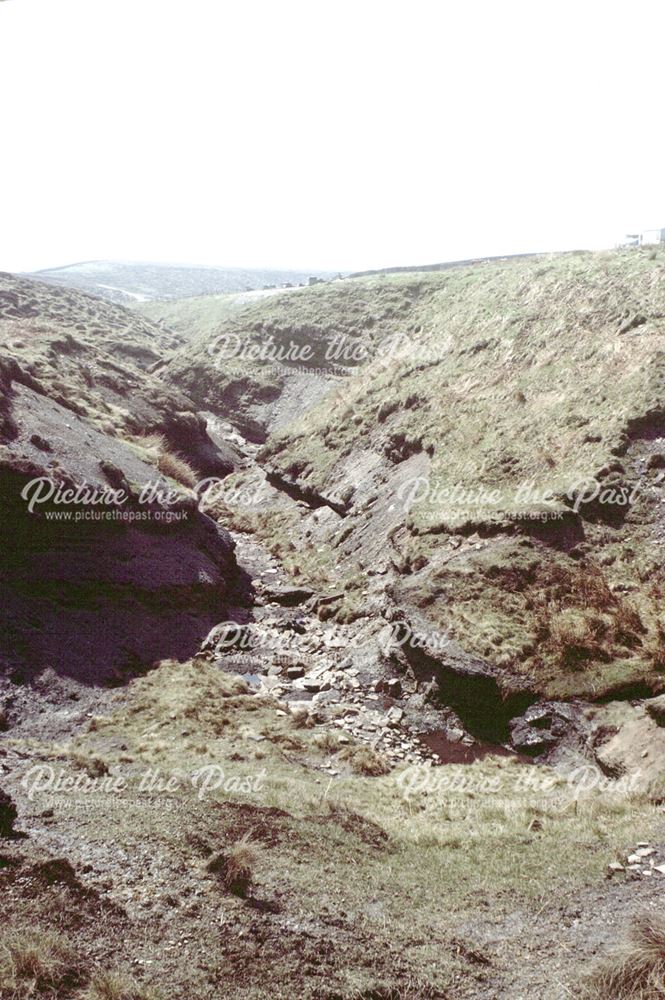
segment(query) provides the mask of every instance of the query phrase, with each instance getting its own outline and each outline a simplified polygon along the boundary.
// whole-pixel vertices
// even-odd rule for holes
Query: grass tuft
[[[261,846],[246,835],[232,847],[229,851],[220,853],[211,858],[207,866],[209,871],[219,875],[222,883],[230,892],[242,897],[246,896],[253,881],[255,870],[261,856]]]
[[[360,746],[348,748],[341,752],[339,757],[350,765],[354,774],[376,777],[384,775],[390,772],[391,768],[386,758],[369,747]]]
[[[85,977],[76,953],[63,936],[55,932],[43,930],[6,931],[0,938],[0,996],[5,1000],[26,1000],[33,997],[53,997],[68,996],[72,990],[81,985]]]
[[[166,450],[161,453],[158,459],[157,464],[159,471],[185,486],[191,488],[195,486],[198,480],[198,476],[192,466],[180,456],[170,451]]]
[[[661,1000],[665,993],[665,915],[657,913],[644,913],[637,917],[623,941],[591,971],[582,988],[583,1000]]]

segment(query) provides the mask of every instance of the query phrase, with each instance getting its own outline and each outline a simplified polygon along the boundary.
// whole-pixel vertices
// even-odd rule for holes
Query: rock
[[[607,867],[610,872],[618,872],[625,871],[625,866],[619,862],[611,862]]]
[[[387,713],[387,719],[391,725],[398,725],[402,721],[404,714],[403,709],[397,706],[392,706]]]
[[[655,849],[651,847],[643,847],[638,849],[635,853],[638,857],[643,858],[651,856],[655,853]]]
[[[639,865],[641,861],[641,855],[635,853],[628,856],[627,861],[629,867],[634,867]]]
[[[270,694],[278,698],[282,693],[282,689],[279,678],[272,676],[261,676],[258,683],[258,688],[261,693]],[[245,675],[245,678],[252,688],[256,684],[251,675]]]
[[[653,870],[661,874],[665,875],[665,864],[661,865],[656,865]]]
[[[312,704],[318,707],[335,705],[341,700],[341,692],[337,690],[324,685],[324,689],[319,692],[315,693],[312,699]]]
[[[9,794],[0,789],[0,837],[11,838],[14,834],[14,825],[17,815],[17,809],[12,799]]]
[[[514,747],[531,754],[541,754],[555,746],[567,735],[576,731],[576,713],[574,707],[562,702],[542,702],[529,706],[522,716],[510,720],[511,743]]]
[[[251,740],[255,742],[260,742],[265,741],[266,737],[258,733],[250,727],[244,727],[241,731],[241,736],[245,739]]]
[[[38,640],[30,667],[50,666],[90,683],[123,682],[123,672],[176,655],[184,660],[198,651],[202,634],[225,615],[224,598],[237,574],[231,536],[198,511],[189,497],[166,509],[131,499],[104,512],[134,516],[137,520],[118,523],[102,520],[86,521],[86,530],[30,515],[27,506],[16,502],[24,486],[46,470],[16,457],[6,459],[0,475],[0,504],[4,512],[3,582],[12,598],[3,608],[7,618],[0,633],[0,658],[15,657],[25,641],[24,630],[34,642],[33,618],[39,618]],[[81,455],[77,476],[90,475],[87,485],[72,477],[70,495],[108,495],[109,484],[100,484],[89,464],[96,450],[122,446],[89,428],[90,440],[68,439],[69,454]],[[166,530],[165,523],[142,521],[139,514],[181,516],[177,529]],[[41,598],[29,584],[41,579],[50,594],[58,594],[58,600]],[[66,505],[69,512],[87,514],[100,508],[83,502]],[[133,474],[133,460],[139,464],[136,476],[148,474],[131,453],[126,464]],[[81,580],[86,586],[86,612],[79,608]],[[49,402],[40,398],[39,405],[46,410]]]
[[[329,690],[331,686],[329,682],[324,681],[314,678],[305,677],[302,684],[302,687],[305,691],[317,693],[325,690]]]
[[[295,607],[303,604],[312,599],[314,592],[309,587],[282,585],[268,583],[263,585],[262,590],[263,596],[268,600],[285,607]],[[270,570],[266,572],[277,572]]]
[[[641,314],[634,314],[634,315],[623,321],[619,328],[618,335],[623,335],[642,325],[644,325],[647,321],[646,317]]]
[[[292,680],[298,679],[304,676],[305,672],[304,667],[295,665],[287,667],[286,672],[287,677]]]
[[[49,452],[53,451],[51,443],[40,435],[36,433],[30,436],[30,442],[37,448],[42,451]]]

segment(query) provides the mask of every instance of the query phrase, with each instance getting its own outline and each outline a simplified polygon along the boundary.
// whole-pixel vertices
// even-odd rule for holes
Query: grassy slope
[[[399,334],[408,318],[414,301],[428,295],[429,281],[420,279],[405,282],[343,281],[259,297],[215,296],[175,302],[150,303],[139,307],[142,313],[189,340],[163,371],[163,377],[187,391],[201,407],[239,421],[252,404],[276,398],[283,390],[290,371],[303,367],[342,375],[361,366],[384,336]],[[278,351],[287,352],[292,344],[299,352],[305,345],[312,350],[307,360],[279,360]],[[242,356],[224,356],[225,343],[236,344],[235,337],[242,346]],[[247,353],[252,348],[266,350],[267,360],[252,360]],[[343,345],[342,352],[326,358],[328,347],[336,343]]]
[[[89,420],[105,433],[114,434],[121,430],[135,429],[143,411],[147,414],[157,407],[188,408],[183,396],[159,384],[146,370],[177,346],[178,339],[132,311],[71,289],[61,289],[39,282],[7,275],[0,275],[0,350],[16,360],[20,366],[41,384],[43,393]]]
[[[424,290],[408,276],[373,279],[378,295],[388,283],[388,294],[402,294],[402,323],[396,327],[412,337],[414,351],[440,353],[438,362],[411,361],[408,350],[403,360],[369,367],[334,400],[306,421],[308,427],[283,434],[290,455],[296,456],[298,446],[312,426],[319,432],[320,450],[311,455],[305,474],[322,491],[340,455],[351,448],[361,434],[375,431],[380,410],[395,406],[389,428],[418,440],[432,451],[431,483],[436,487],[463,479],[466,486],[510,487],[522,478],[533,479],[539,491],[567,489],[575,479],[597,471],[621,439],[627,422],[662,404],[659,370],[655,365],[665,329],[665,257],[606,255],[583,255],[465,269],[429,279]],[[434,531],[445,522],[427,507],[417,509],[412,518],[415,525]],[[618,337],[621,322],[640,312],[649,320],[632,336]],[[334,301],[329,306],[343,310],[345,301]],[[353,284],[347,285],[347,297],[353,297]]]
[[[546,545],[515,538],[509,516],[542,505],[522,502],[515,492],[521,483],[532,484],[536,496],[567,494],[575,484],[601,475],[620,484],[633,483],[637,455],[630,431],[649,413],[648,439],[665,430],[663,387],[665,316],[665,257],[651,254],[582,254],[550,259],[470,268],[430,279],[427,298],[409,312],[410,328],[423,353],[441,349],[437,361],[403,359],[372,363],[298,426],[272,437],[264,451],[272,466],[323,493],[334,491],[341,462],[359,446],[390,455],[393,462],[419,450],[430,454],[429,499],[410,508],[403,531],[392,536],[403,575],[396,588],[403,602],[425,611],[430,621],[460,638],[473,651],[523,672],[549,694],[596,694],[617,684],[642,680],[660,686],[662,627],[659,620],[660,591],[652,589],[660,574],[654,524],[658,520],[657,495],[640,501],[623,527],[588,523],[592,512],[583,508],[582,540],[589,552],[563,544],[563,531]],[[436,494],[458,485],[469,491],[499,491],[495,504],[458,504],[464,515]],[[448,540],[475,531],[490,540],[451,554]],[[609,592],[613,583],[635,592],[628,606]],[[403,288],[406,297],[411,277],[374,280]],[[627,636],[621,624],[637,608],[638,618]],[[639,325],[623,333],[622,326],[637,317]],[[598,567],[596,555],[612,568]]]
[[[217,453],[205,436],[203,422],[194,414],[192,402],[174,385],[167,385],[152,371],[183,342],[179,337],[126,308],[68,288],[61,288],[7,274],[0,274],[0,360],[10,365],[15,361],[23,373],[15,377],[84,419],[106,435],[132,441],[152,432],[165,435],[174,448],[196,462],[216,463]]]
[[[336,734],[323,727],[302,728],[268,697],[247,694],[244,683],[200,661],[187,665],[164,664],[120,695],[116,709],[91,721],[87,729],[60,746],[33,741],[7,745],[25,755],[26,767],[45,760],[74,776],[123,775],[129,787],[118,794],[66,795],[26,803],[34,843],[49,837],[49,819],[42,806],[55,805],[58,827],[56,846],[64,845],[76,872],[92,859],[87,881],[102,897],[32,881],[32,892],[12,893],[12,866],[2,875],[3,896],[14,930],[37,927],[64,932],[97,966],[139,970],[166,1000],[211,998],[353,1000],[359,996],[419,1000],[487,996],[501,984],[530,996],[554,997],[536,938],[511,935],[511,920],[524,919],[528,927],[561,920],[561,913],[602,880],[605,866],[639,837],[656,838],[662,821],[648,794],[630,797],[589,792],[575,805],[564,783],[545,767],[528,772],[552,783],[548,791],[518,786],[525,769],[504,758],[436,771],[438,778],[495,781],[494,791],[413,791],[405,796],[400,770],[379,778],[358,777],[342,760]],[[246,836],[260,848],[253,864],[250,903],[226,890],[208,864],[214,857],[227,855]],[[213,763],[234,779],[265,774],[258,791],[218,790],[199,799],[187,776]],[[138,793],[136,781],[148,766],[163,779],[179,775],[174,792]],[[494,926],[508,931],[501,949],[475,943],[490,915]],[[330,759],[341,772],[333,781],[320,768]],[[566,980],[577,976],[576,959],[567,958]],[[89,909],[97,913],[96,923],[89,924]]]
[[[660,620],[659,493],[652,475],[625,523],[606,524],[590,507],[544,541],[518,536],[535,532],[514,518],[543,506],[516,494],[520,484],[529,484],[533,496],[555,495],[554,510],[563,510],[561,496],[597,475],[617,488],[637,481],[664,427],[665,255],[653,252],[584,253],[478,265],[438,274],[405,274],[344,281],[242,304],[216,298],[169,305],[159,314],[177,331],[196,329],[200,335],[177,355],[168,371],[204,405],[235,419],[250,401],[282,392],[287,374],[260,362],[211,362],[219,335],[234,333],[243,343],[314,344],[311,366],[326,364],[325,347],[340,338],[362,347],[372,360],[347,366],[351,374],[299,423],[270,436],[263,456],[277,472],[319,493],[349,497],[346,544],[330,557],[331,586],[354,557],[354,519],[369,487],[343,471],[371,452],[389,470],[410,454],[422,454],[428,462],[429,498],[411,506],[400,531],[391,531],[391,555],[401,574],[396,587],[397,602],[426,615],[433,627],[450,632],[475,653],[522,673],[548,695],[598,695],[621,684],[644,682],[658,689],[664,641]],[[492,502],[450,504],[440,492],[457,487],[476,497],[483,490],[499,493]],[[306,550],[297,559],[306,570]],[[381,493],[380,476],[371,489]]]

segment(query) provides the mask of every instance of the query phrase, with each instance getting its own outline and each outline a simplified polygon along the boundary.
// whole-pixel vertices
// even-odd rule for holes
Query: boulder
[[[562,702],[541,702],[531,706],[520,716],[509,721],[510,741],[515,748],[529,754],[539,755],[556,746],[567,736],[577,729],[577,714],[573,706]]]
[[[313,598],[314,592],[311,588],[300,586],[294,586],[275,584],[263,584],[261,587],[261,594],[265,600],[274,602],[285,607],[296,607],[304,604]]]

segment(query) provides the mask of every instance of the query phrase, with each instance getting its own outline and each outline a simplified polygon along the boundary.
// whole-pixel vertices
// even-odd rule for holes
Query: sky
[[[665,34],[665,5],[659,0],[614,4],[604,0],[464,0],[336,0],[335,4],[276,0],[1,0],[0,5],[0,73],[2,154],[0,158],[0,270],[31,270],[91,259],[147,260],[231,266],[354,270],[518,252],[612,246],[624,233],[665,226],[662,40]]]

